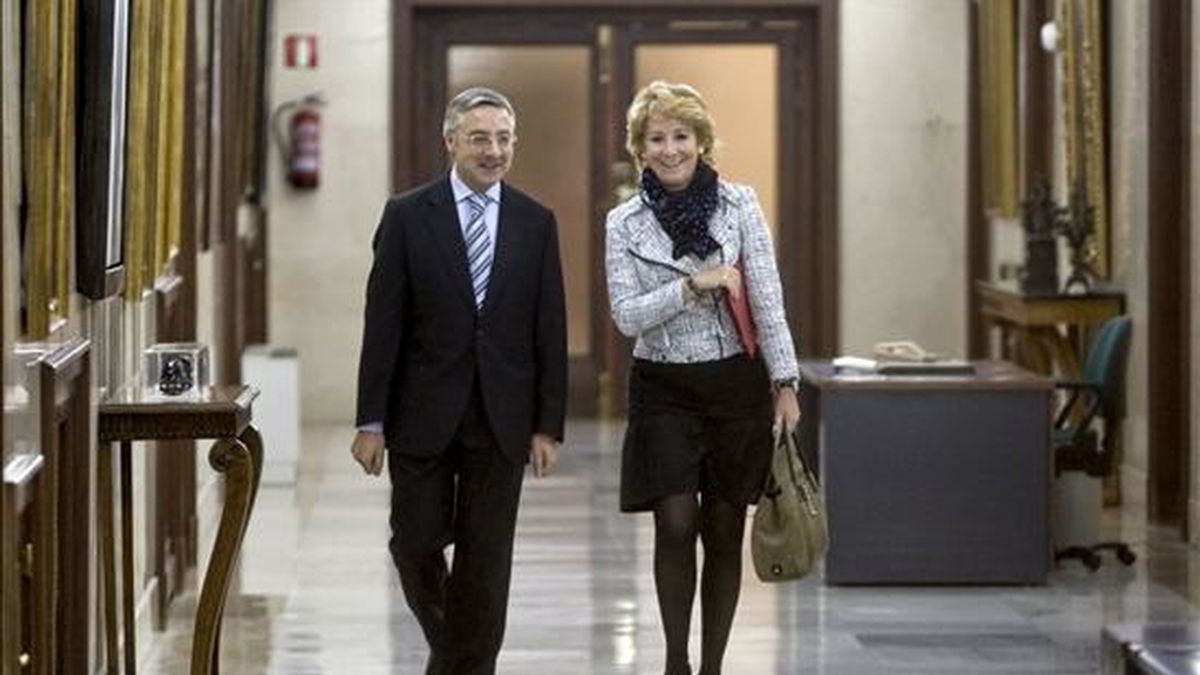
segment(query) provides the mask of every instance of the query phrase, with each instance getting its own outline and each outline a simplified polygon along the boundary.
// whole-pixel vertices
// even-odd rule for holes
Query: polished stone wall
[[[269,329],[271,342],[294,347],[299,351],[302,413],[306,420],[351,420],[353,411],[365,281],[371,261],[370,242],[390,189],[390,2],[383,0],[332,2],[325,0],[291,0],[275,4],[274,35],[270,41],[271,77],[270,106],[319,90],[330,104],[321,111],[321,186],[314,191],[298,191],[285,184],[278,148],[271,146],[269,168],[269,275]],[[286,34],[317,34],[319,67],[312,69],[283,68],[282,42]],[[440,143],[435,131],[429,142]]]
[[[1123,495],[1126,500],[1144,501],[1146,495],[1148,418],[1147,343],[1148,280],[1147,261],[1148,224],[1148,175],[1149,7],[1147,3],[1114,3],[1110,5],[1111,52],[1113,56],[1108,84],[1112,89],[1110,166],[1111,170],[1111,264],[1114,283],[1125,291],[1134,326],[1127,382],[1127,407],[1123,467]]]
[[[840,3],[840,244],[840,335],[843,349],[849,353],[867,353],[876,341],[912,338],[931,350],[957,355],[966,353],[966,313],[967,31],[967,4],[937,0],[904,1],[848,0]]]

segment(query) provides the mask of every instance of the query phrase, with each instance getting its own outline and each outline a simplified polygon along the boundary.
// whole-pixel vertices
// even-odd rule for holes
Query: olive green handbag
[[[759,500],[753,519],[751,547],[755,571],[761,581],[770,582],[800,579],[808,574],[825,553],[828,541],[824,505],[816,478],[797,447],[795,433],[781,432],[776,436],[771,468],[762,496]]]

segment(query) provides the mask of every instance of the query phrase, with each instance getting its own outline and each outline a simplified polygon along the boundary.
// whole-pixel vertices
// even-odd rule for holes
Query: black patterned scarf
[[[650,168],[644,169],[641,177],[642,197],[644,203],[653,211],[660,226],[669,236],[673,244],[673,257],[677,260],[688,253],[703,261],[720,246],[709,234],[709,222],[718,205],[718,173],[703,161],[697,163],[695,174],[686,189],[676,192],[667,191]]]

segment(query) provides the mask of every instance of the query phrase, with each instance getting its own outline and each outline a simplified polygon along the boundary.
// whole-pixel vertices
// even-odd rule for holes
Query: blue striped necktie
[[[489,200],[488,196],[473,192],[466,200],[469,208],[469,217],[465,232],[465,238],[469,273],[470,273],[477,309],[482,307],[487,289],[492,261],[491,244],[484,217]]]

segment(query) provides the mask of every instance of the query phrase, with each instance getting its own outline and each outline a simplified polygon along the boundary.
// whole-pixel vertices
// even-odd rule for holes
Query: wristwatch
[[[772,382],[776,391],[783,388],[789,388],[794,391],[798,391],[799,382],[798,378],[793,377],[779,379]]]

